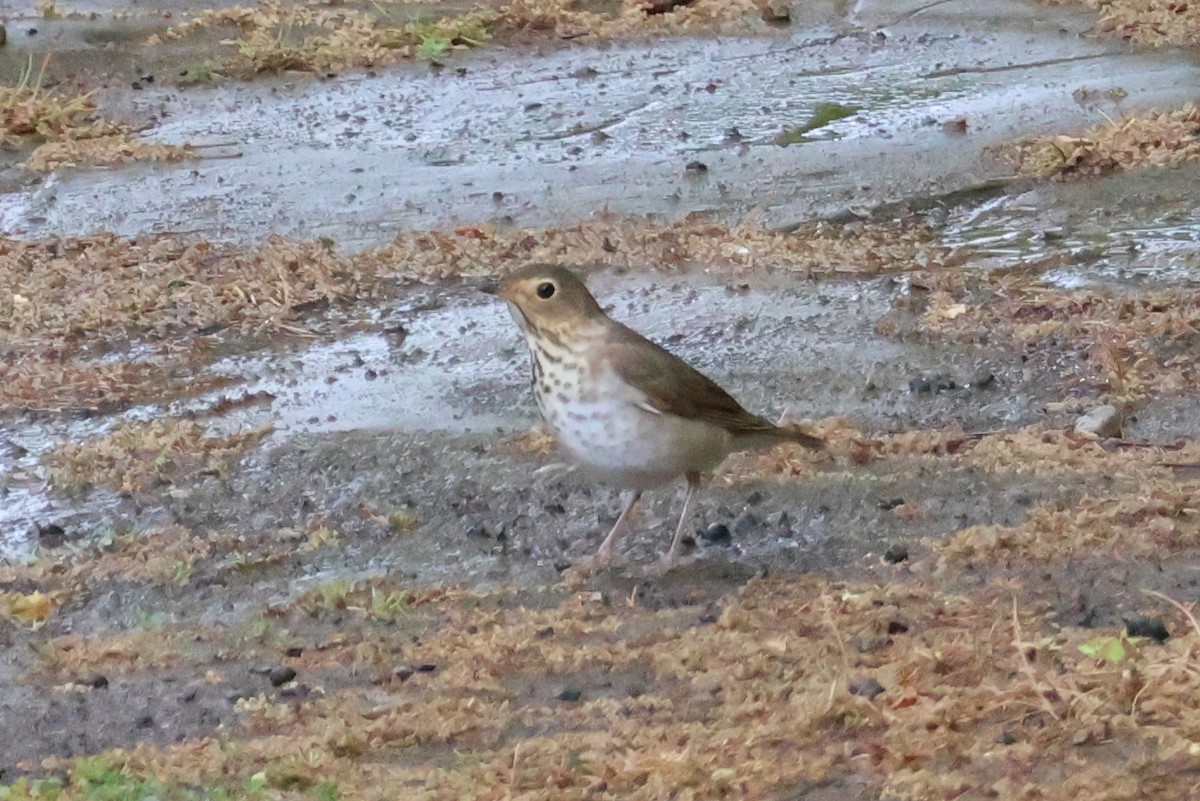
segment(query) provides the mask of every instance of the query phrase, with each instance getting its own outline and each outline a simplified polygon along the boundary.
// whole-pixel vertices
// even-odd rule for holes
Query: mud
[[[1026,376],[1020,356],[997,347],[967,347],[915,337],[881,336],[874,328],[885,318],[913,326],[916,317],[901,310],[912,289],[888,277],[867,283],[798,285],[791,279],[763,277],[730,286],[726,281],[700,275],[672,278],[601,274],[592,283],[617,317],[666,345],[734,391],[746,406],[770,415],[802,419],[841,415],[883,430],[930,427],[950,418],[973,430],[991,430],[1049,419],[1041,410],[1059,395],[1058,380],[1051,372]],[[396,447],[382,443],[397,430],[447,437],[473,433],[491,438],[526,431],[536,424],[528,393],[528,358],[504,304],[475,290],[420,291],[354,326],[360,333],[296,351],[227,357],[210,368],[218,375],[239,377],[243,383],[170,407],[143,406],[126,413],[129,420],[210,408],[223,397],[271,398],[210,419],[215,431],[269,425],[275,429],[265,446],[273,453],[289,453],[297,434],[322,435],[320,442],[348,450],[359,458],[379,458]],[[27,426],[9,439],[25,453],[10,463],[10,475],[25,478],[10,485],[5,512],[10,546],[26,552],[44,526],[61,525],[73,540],[97,530],[97,516],[129,528],[130,508],[98,489],[81,506],[58,498],[38,478],[38,460],[61,437],[79,438],[100,433],[112,423],[104,419]],[[409,471],[436,486],[441,465],[471,451],[452,439],[422,456],[401,448],[404,458],[418,461]],[[249,506],[227,508],[225,518],[232,521],[257,508],[254,526],[276,517],[290,504],[282,497],[271,500],[242,498]],[[911,383],[922,378],[951,380],[956,388],[930,395],[912,391]],[[341,444],[339,433],[371,431],[355,446]],[[454,541],[458,535],[452,526],[435,537]],[[435,570],[444,560],[432,557],[419,563]],[[508,486],[509,477],[480,484]],[[315,465],[298,473],[304,482]],[[253,471],[250,484],[263,479]]]
[[[1194,287],[1200,280],[1200,168],[1143,172],[1075,185],[1013,181],[986,148],[1020,135],[1064,130],[1097,120],[1097,109],[1071,99],[1075,90],[1121,88],[1128,97],[1104,113],[1191,100],[1200,75],[1192,54],[1144,51],[1085,35],[1093,20],[1071,9],[1020,4],[945,3],[929,4],[808,5],[789,30],[756,38],[666,39],[595,47],[558,44],[481,50],[437,72],[424,64],[320,79],[305,76],[186,89],[156,83],[128,88],[129,76],[194,63],[216,45],[207,39],[144,60],[125,46],[164,26],[163,19],[46,21],[24,40],[10,23],[6,65],[14,69],[48,40],[63,51],[58,68],[105,63],[112,69],[105,102],[153,125],[148,137],[214,147],[196,162],[31,176],[12,166],[2,178],[0,229],[12,237],[70,236],[102,228],[127,237],[168,230],[248,245],[271,235],[330,238],[347,251],[384,242],[400,230],[468,225],[557,226],[604,215],[674,220],[693,213],[784,228],[813,219],[920,217],[948,245],[972,255],[963,270],[980,275],[1027,266],[1047,286],[1140,292],[1145,286]],[[251,627],[328,582],[388,577],[413,587],[519,588],[515,604],[554,604],[566,591],[551,587],[598,545],[619,511],[617,495],[514,443],[537,424],[527,385],[528,359],[503,304],[461,283],[399,287],[386,307],[350,306],[313,321],[314,337],[224,341],[227,355],[205,369],[235,381],[218,392],[86,419],[9,412],[0,424],[0,551],[12,562],[82,549],[159,526],[183,525],[199,539],[228,538],[271,555],[245,564],[222,552],[200,560],[178,582],[85,581],[36,632],[0,621],[0,710],[6,720],[38,720],[32,731],[0,725],[0,771],[35,772],[38,759],[189,740],[236,724],[235,702],[263,691],[269,647],[234,656],[198,641],[182,665],[111,676],[106,691],[64,691],[33,648],[42,638],[83,634],[99,637],[183,627]],[[1068,348],[1032,356],[1001,342],[933,337],[918,324],[931,290],[910,274],[816,282],[765,267],[733,278],[703,268],[673,274],[635,265],[588,278],[613,315],[697,365],[757,412],[799,420],[844,417],[867,433],[960,427],[968,433],[1073,424],[1080,393],[1069,381],[1080,355]],[[618,568],[590,578],[588,588],[654,609],[713,603],[758,575],[821,573],[841,579],[903,575],[880,559],[889,545],[905,545],[918,571],[937,571],[937,540],[974,525],[1019,525],[1039,503],[1064,506],[1112,487],[1111,476],[990,471],[918,455],[863,465],[836,453],[805,478],[736,480],[720,473],[694,505],[695,543],[684,566],[662,578],[644,572],[673,529],[682,494],[674,487],[649,494]],[[271,426],[273,432],[228,470],[130,494],[52,487],[43,458],[59,442],[96,436],[121,421],[196,415],[215,431]],[[1043,569],[1039,594],[1052,621],[1071,626],[1114,626],[1141,606],[1140,588],[1195,598],[1194,548],[1139,561],[1098,554]],[[1200,410],[1192,395],[1140,398],[1126,417],[1125,439],[1160,446],[1195,437]],[[954,592],[1029,578],[1032,567],[1016,558],[938,577]],[[862,109],[785,148],[777,135],[805,123],[821,102]],[[292,622],[295,641],[321,642],[345,621]],[[360,681],[351,666],[305,677],[329,688]],[[324,527],[338,533],[337,545],[307,549],[295,543]],[[734,532],[729,544],[705,543],[698,531],[720,522]],[[399,511],[414,524],[398,532],[388,516]],[[47,531],[65,540],[64,551],[44,544]],[[236,678],[207,682],[206,669]],[[225,409],[221,397],[250,398]],[[530,696],[552,694],[543,680]]]

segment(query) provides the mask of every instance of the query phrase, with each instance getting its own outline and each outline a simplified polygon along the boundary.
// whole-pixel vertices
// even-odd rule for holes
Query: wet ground
[[[345,73],[333,81],[301,76],[275,81],[180,89],[157,80],[132,93],[123,87],[113,105],[155,122],[154,138],[204,147],[202,161],[40,177],[2,199],[2,228],[30,235],[87,233],[101,228],[127,237],[157,231],[194,233],[244,243],[273,234],[330,238],[346,249],[378,244],[398,231],[490,222],[521,227],[556,226],[604,213],[676,217],[697,211],[735,222],[750,216],[771,227],[973,189],[1009,172],[984,154],[987,146],[1032,133],[1070,130],[1138,108],[1174,106],[1192,98],[1200,71],[1188,57],[1132,50],[1116,40],[1084,36],[1092,20],[1064,9],[1013,2],[987,8],[994,21],[980,28],[972,3],[814,5],[789,29],[757,38],[660,39],[599,47],[499,48],[463,55],[441,70],[420,66],[371,74]],[[857,112],[811,133],[802,146],[779,146],[777,137],[805,125],[820,104],[837,104]]]
[[[726,604],[755,576],[822,576],[833,582],[926,581],[968,596],[1042,576],[1026,597],[1044,627],[1112,627],[1144,608],[1143,588],[1195,601],[1193,476],[1182,470],[1169,485],[1182,499],[1158,550],[1116,539],[1097,548],[1064,543],[1067,564],[1000,548],[979,559],[972,531],[1023,531],[1093,498],[1136,498],[1163,466],[1128,455],[1148,446],[1192,447],[1200,416],[1194,393],[1149,373],[1136,391],[1104,379],[1095,327],[1123,330],[1133,312],[1102,317],[1074,342],[1070,327],[1018,347],[1012,327],[1051,320],[1054,303],[1100,306],[1099,296],[1153,307],[1164,292],[1183,314],[1177,328],[1140,332],[1134,350],[1188,377],[1189,309],[1200,277],[1200,168],[1147,171],[1076,184],[1015,180],[987,148],[1022,135],[1075,129],[1106,114],[1191,100],[1200,74],[1193,53],[1144,51],[1085,34],[1093,19],[1077,9],[1018,4],[951,3],[885,7],[870,3],[810,6],[789,27],[756,37],[681,38],[587,47],[548,42],[472,52],[437,70],[416,66],[180,89],[157,82],[126,90],[131,55],[118,47],[105,102],[155,124],[146,136],[207,147],[201,160],[33,176],[14,166],[4,175],[0,228],[14,238],[75,237],[101,228],[128,239],[166,231],[252,247],[269,236],[328,237],[345,253],[383,244],[399,231],[474,226],[539,229],[610,220],[614,242],[633,227],[692,218],[787,230],[824,218],[838,231],[871,222],[926,226],[942,255],[937,262],[831,276],[726,245],[736,269],[645,264],[619,250],[588,282],[613,315],[688,359],[757,412],[808,421],[831,436],[830,454],[764,462],[738,457],[717,474],[693,507],[696,536],[686,565],[660,579],[641,571],[665,545],[682,495],[671,488],[651,493],[619,567],[585,580],[584,588],[654,615]],[[0,550],[11,559],[0,588],[23,597],[46,590],[57,606],[39,629],[0,628],[0,708],[5,720],[37,720],[32,732],[0,725],[0,771],[36,774],[38,761],[148,743],[188,743],[247,721],[241,702],[264,692],[265,672],[348,631],[366,643],[377,631],[356,617],[364,606],[406,638],[416,622],[378,609],[386,589],[362,603],[344,600],[364,587],[460,587],[515,596],[499,607],[555,608],[573,597],[558,582],[597,545],[620,509],[614,492],[586,484],[542,447],[527,384],[527,357],[505,308],[465,280],[391,286],[384,302],[334,305],[296,315],[302,335],[219,332],[197,385],[221,388],[105,414],[8,412],[0,425]],[[236,460],[136,488],[54,485],[47,459],[65,442],[81,442],[142,421],[195,418],[213,435],[261,428],[267,433]],[[23,40],[9,24],[10,53],[55,36],[69,64],[123,25],[143,34],[161,24],[100,19],[46,23]],[[1124,409],[1123,437],[1093,447],[1060,434],[1101,400]],[[306,672],[302,690],[352,691],[360,681],[354,662]],[[775,137],[806,122],[822,102],[859,110],[783,148]],[[137,653],[145,635],[188,641],[182,658]],[[834,791],[877,797],[879,783],[838,776]],[[1025,292],[1047,294],[1004,321],[988,316]],[[1031,464],[1004,461],[1010,431]],[[420,635],[433,640],[451,627],[421,618]],[[503,264],[470,264],[473,275],[519,264],[519,252]],[[621,672],[616,695],[649,678]],[[105,358],[137,360],[137,346]],[[108,645],[89,652],[80,635]],[[1109,558],[1124,544],[1136,558]]]

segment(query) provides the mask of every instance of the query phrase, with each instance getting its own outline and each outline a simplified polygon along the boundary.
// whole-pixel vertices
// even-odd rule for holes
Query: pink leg
[[[675,566],[679,560],[679,554],[684,533],[687,527],[690,503],[699,485],[700,477],[699,473],[691,472],[686,475],[688,486],[683,507],[670,549],[661,559],[661,563],[664,569],[669,569]]]
[[[611,531],[600,545],[592,561],[594,566],[601,567],[606,566],[612,562],[616,543],[629,527],[629,517],[634,506],[641,497],[641,491],[633,491],[628,497],[624,508]]]

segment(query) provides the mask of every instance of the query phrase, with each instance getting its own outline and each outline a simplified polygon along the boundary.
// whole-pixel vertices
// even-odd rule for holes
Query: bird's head
[[[566,268],[558,265],[533,264],[523,268],[512,274],[500,286],[496,293],[508,303],[518,324],[529,334],[545,330],[569,330],[587,321],[605,317],[604,312],[578,276]]]

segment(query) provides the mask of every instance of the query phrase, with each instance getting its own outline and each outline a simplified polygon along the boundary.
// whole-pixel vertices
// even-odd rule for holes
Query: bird
[[[687,486],[681,514],[670,546],[660,560],[665,571],[678,564],[692,499],[700,485],[702,474],[716,468],[732,452],[792,442],[817,450],[824,447],[823,439],[797,429],[783,428],[744,409],[728,392],[674,354],[607,315],[580,277],[563,265],[532,263],[510,274],[494,291],[507,305],[527,344],[532,364],[532,388],[536,403],[556,441],[589,477],[625,491],[624,509],[590,561],[594,568],[611,564],[618,541],[629,529],[631,512],[645,491],[684,478]]]

